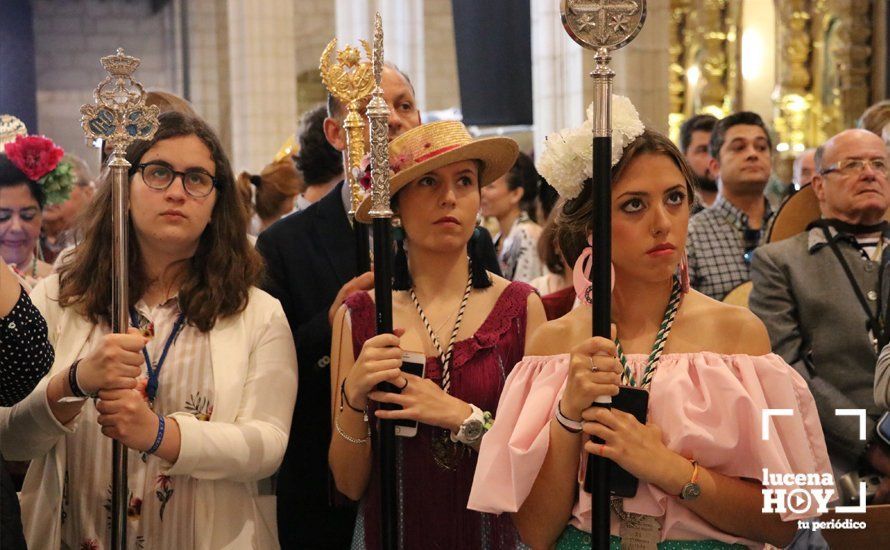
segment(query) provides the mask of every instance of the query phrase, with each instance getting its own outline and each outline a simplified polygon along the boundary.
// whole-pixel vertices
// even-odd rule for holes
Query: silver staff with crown
[[[114,55],[102,57],[101,64],[109,74],[99,84],[94,92],[95,103],[81,106],[82,128],[89,139],[101,139],[113,148],[107,164],[111,171],[112,199],[113,271],[111,329],[113,333],[126,334],[129,322],[128,314],[129,300],[127,239],[129,196],[128,175],[131,165],[125,158],[126,149],[134,141],[152,139],[158,127],[158,106],[145,106],[145,89],[131,77],[140,64],[140,59],[125,55],[120,47]],[[116,439],[112,444],[112,472],[111,533],[112,549],[126,549],[126,528],[128,501],[127,470],[127,451]]]
[[[609,66],[612,51],[626,45],[634,39],[642,28],[646,17],[646,0],[561,0],[561,17],[565,30],[576,43],[595,52],[595,66],[591,74],[593,81],[593,164],[592,191],[593,209],[592,232],[593,264],[591,270],[593,313],[593,336],[611,338],[611,155],[612,143],[611,112],[612,85],[615,74]],[[610,521],[609,460],[595,455],[589,455],[584,488],[592,495],[592,548],[602,550],[609,548],[610,538]],[[610,407],[611,399],[606,397],[594,405]]]
[[[377,334],[392,333],[392,251],[391,220],[393,213],[391,209],[389,152],[388,147],[388,120],[390,112],[383,95],[381,84],[383,65],[383,36],[382,21],[378,11],[375,18],[372,64],[375,85],[367,109],[370,129],[371,191],[371,209],[369,214],[373,219],[374,283]],[[382,420],[380,424],[381,518],[381,549],[394,550],[398,547],[397,538],[397,499],[395,421]]]

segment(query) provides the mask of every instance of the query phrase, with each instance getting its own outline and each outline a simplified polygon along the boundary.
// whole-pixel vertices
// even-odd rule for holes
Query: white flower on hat
[[[580,194],[585,180],[592,177],[593,103],[587,109],[587,118],[579,127],[562,130],[548,136],[545,142],[545,148],[537,163],[538,172],[555,188],[561,197],[568,199],[576,198]],[[645,128],[635,107],[627,97],[612,95],[612,149],[611,162],[613,167],[619,161],[626,146],[643,133]]]

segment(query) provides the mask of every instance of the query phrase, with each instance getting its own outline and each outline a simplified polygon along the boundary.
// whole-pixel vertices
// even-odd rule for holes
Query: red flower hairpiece
[[[368,164],[364,171],[361,177],[358,181],[359,185],[366,191],[370,191],[372,186],[372,181],[371,166],[372,165]]]
[[[18,135],[14,142],[5,144],[5,153],[13,164],[18,168],[31,180],[36,182],[55,169],[64,155],[64,150],[54,144],[52,140],[43,136],[34,135],[24,136]]]

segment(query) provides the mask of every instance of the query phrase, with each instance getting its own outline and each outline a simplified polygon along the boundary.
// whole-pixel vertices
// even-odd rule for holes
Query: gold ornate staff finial
[[[343,126],[346,131],[347,157],[344,167],[345,176],[351,192],[351,208],[349,214],[353,217],[363,197],[363,191],[359,183],[361,162],[365,152],[364,132],[365,122],[359,113],[362,101],[370,94],[374,86],[374,81],[370,61],[361,62],[361,50],[348,45],[337,53],[337,63],[331,64],[330,55],[336,47],[337,41],[334,37],[321,54],[319,67],[323,83],[329,92],[342,104],[347,107],[347,114]],[[359,40],[369,60],[371,57],[371,49],[366,40]]]
[[[125,55],[123,49],[118,48],[115,55],[101,57],[101,63],[109,75],[103,79],[94,91],[95,104],[88,104],[81,107],[81,121],[84,132],[90,139],[101,139],[109,144],[122,156],[128,145],[138,139],[148,140],[152,138],[158,126],[159,107],[145,105],[145,91],[142,85],[131,77],[140,64],[140,59]]]
[[[374,81],[375,85],[372,96],[367,108],[367,114],[370,122],[371,158],[371,184],[372,202],[370,216],[376,218],[391,218],[392,214],[390,202],[390,175],[388,145],[388,127],[389,109],[383,97],[383,91],[381,85],[383,62],[383,32],[381,16],[378,11],[375,17],[374,43],[372,56]]]

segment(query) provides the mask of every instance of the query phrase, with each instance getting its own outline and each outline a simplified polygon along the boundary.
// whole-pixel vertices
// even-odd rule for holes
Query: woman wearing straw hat
[[[404,548],[420,548],[434,541],[442,548],[515,548],[515,531],[507,518],[497,518],[465,510],[479,445],[496,412],[497,401],[507,375],[523,354],[527,338],[545,318],[540,300],[529,285],[511,282],[486,272],[477,258],[474,236],[481,188],[505,173],[513,164],[519,147],[507,137],[473,140],[461,122],[443,121],[414,128],[390,142],[392,206],[400,221],[392,299],[395,334],[375,335],[374,304],[370,293],[353,294],[335,316],[332,353],[333,423],[335,428],[330,447],[330,463],[338,489],[353,500],[364,499],[353,544],[357,547],[379,546],[379,472],[374,471],[375,418],[419,421],[416,437],[398,439],[399,537]],[[425,377],[400,371],[403,350],[421,352],[425,357]],[[402,389],[400,394],[378,392],[374,386],[387,381]],[[357,219],[368,223],[369,199],[358,210]],[[402,410],[382,410],[380,403],[399,405]]]
[[[539,329],[529,347],[529,355],[511,371],[501,398],[498,421],[483,441],[469,507],[490,513],[511,512],[524,541],[534,548],[590,548],[591,497],[580,485],[589,452],[608,458],[640,480],[638,488],[611,500],[611,547],[708,549],[762,547],[764,541],[784,548],[796,531],[796,520],[816,515],[816,507],[765,514],[762,487],[796,472],[830,476],[831,469],[814,401],[803,378],[771,351],[764,325],[746,309],[722,304],[688,288],[684,249],[695,180],[681,153],[666,137],[644,128],[628,98],[614,97],[611,212],[613,277],[612,316],[615,341],[591,337],[590,283],[584,273],[591,225],[590,119],[581,127],[549,138],[538,169],[566,200],[556,224],[560,248],[576,267],[575,289],[584,305]],[[649,414],[643,422],[623,410],[591,407],[595,399],[620,393],[628,395],[627,385],[648,392],[641,408]],[[793,416],[767,422],[764,410],[785,407]],[[601,438],[605,444],[590,442],[590,435]]]

